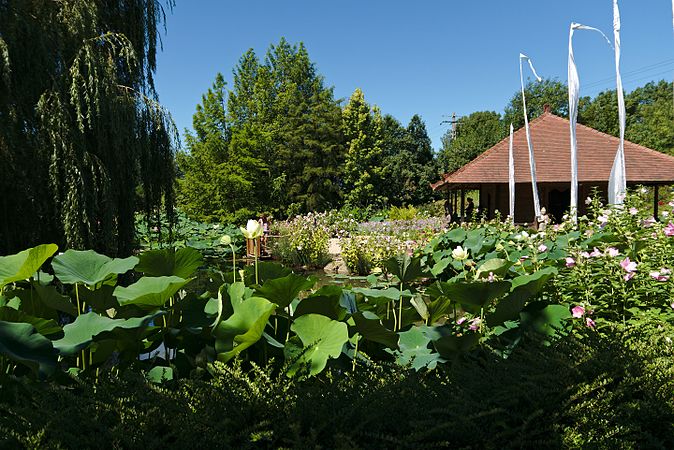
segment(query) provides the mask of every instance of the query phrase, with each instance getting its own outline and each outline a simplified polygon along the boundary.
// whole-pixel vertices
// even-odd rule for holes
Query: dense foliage
[[[263,62],[251,49],[245,53],[234,70],[232,88],[228,93],[224,77],[218,74],[213,85],[204,96],[193,117],[193,132],[187,132],[186,151],[179,154],[177,160],[180,171],[178,201],[182,209],[193,218],[204,221],[240,222],[253,215],[265,212],[284,217],[302,213],[324,211],[347,204],[355,208],[425,203],[433,196],[429,185],[437,175],[434,156],[424,123],[418,115],[413,116],[407,129],[390,116],[382,116],[377,107],[371,107],[358,88],[343,109],[316,69],[303,44],[293,46],[283,39],[278,44],[270,47]]]
[[[504,109],[504,115],[489,111],[478,111],[458,120],[455,136],[450,129],[443,137],[441,149],[437,157],[443,171],[454,171],[506,137],[511,122],[516,130],[524,126],[521,92],[517,91]],[[674,101],[672,84],[663,80],[659,82],[651,82],[625,94],[625,100],[627,113],[626,132],[625,139],[668,154],[674,154],[674,111],[671,106]],[[580,98],[578,122],[598,130],[615,136],[619,135],[617,94],[615,90],[607,90],[593,97],[584,97]],[[545,105],[549,106],[552,113],[562,117],[568,117],[568,91],[565,83],[556,80],[546,79],[539,83],[534,81],[528,82],[525,89],[529,119],[534,119],[543,113]]]
[[[148,216],[162,206],[169,215],[173,205],[174,159],[175,136],[171,119],[157,102],[153,79],[159,36],[165,13],[161,2],[142,0],[97,2],[92,0],[56,2],[0,1],[0,175],[0,210],[4,219],[0,224],[0,252],[5,253],[50,240],[71,248],[92,248],[114,255],[130,255],[134,236],[134,212],[144,210]]]

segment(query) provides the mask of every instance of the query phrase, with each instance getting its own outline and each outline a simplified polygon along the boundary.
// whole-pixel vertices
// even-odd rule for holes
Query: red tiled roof
[[[569,120],[546,112],[530,123],[530,129],[535,158],[537,182],[570,182],[570,147]],[[578,182],[604,182],[608,180],[619,142],[618,138],[598,131],[578,123],[576,132],[578,151]],[[509,136],[455,172],[444,175],[442,179],[432,185],[433,189],[454,184],[508,183],[508,168]],[[624,146],[627,182],[632,183],[674,183],[674,157],[670,156],[625,140]],[[514,144],[515,179],[517,183],[531,182],[525,128],[515,131],[513,138]]]

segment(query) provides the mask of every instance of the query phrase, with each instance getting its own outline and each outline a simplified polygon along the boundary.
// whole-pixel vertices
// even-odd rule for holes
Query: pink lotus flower
[[[585,313],[585,308],[579,305],[577,306],[573,307],[571,311],[574,318],[581,318]]]
[[[619,255],[619,250],[613,247],[610,247],[606,249],[607,254],[611,257],[615,257]]]
[[[482,321],[482,319],[478,317],[476,317],[470,321],[470,324],[469,329],[473,331],[476,331],[479,327],[479,326]]]
[[[670,237],[674,236],[674,223],[670,222],[669,222],[667,226],[665,227],[663,231],[666,236]]]
[[[574,258],[570,257],[566,257],[565,259],[565,263],[566,267],[574,267],[576,264]]]
[[[540,246],[539,244],[538,251],[542,253],[543,252],[547,251],[548,249],[548,247],[546,245],[542,244]]]
[[[586,317],[586,326],[592,328],[594,328],[596,324],[594,323],[596,322],[589,317]]]

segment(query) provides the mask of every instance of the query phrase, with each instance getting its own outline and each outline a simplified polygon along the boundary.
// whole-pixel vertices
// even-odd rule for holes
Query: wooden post
[[[653,216],[655,220],[659,220],[659,186],[654,184],[653,189],[654,187],[653,206]]]
[[[461,189],[461,221],[462,223],[465,222],[465,190],[463,189]]]

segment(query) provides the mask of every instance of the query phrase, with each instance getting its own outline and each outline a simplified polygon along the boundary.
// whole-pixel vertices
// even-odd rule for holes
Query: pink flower
[[[590,253],[586,252],[588,251],[584,251],[580,253],[580,256],[584,258],[586,258],[586,259],[591,257]]]
[[[662,281],[660,282],[667,281],[669,278],[670,277],[666,274],[664,274],[659,271],[653,271],[655,272],[650,272],[650,276],[657,281]]]
[[[632,215],[634,215],[638,214],[638,209],[634,207],[632,207],[629,209],[629,213]]]
[[[630,261],[629,257],[626,257],[625,259],[620,262],[620,266],[627,272],[632,273],[636,271],[637,263],[632,261]]]
[[[572,316],[575,318],[580,318],[584,315],[585,311],[584,307],[583,307],[579,305],[572,308]]]
[[[473,331],[476,331],[479,327],[479,326],[482,321],[482,319],[478,317],[476,317],[470,321],[470,324],[469,329]]]
[[[574,258],[570,257],[566,257],[565,259],[565,263],[566,267],[574,267],[576,264]]]
[[[607,254],[611,257],[615,257],[619,255],[619,250],[613,247],[610,247],[606,249]]]
[[[652,226],[656,223],[656,221],[654,217],[650,217],[650,218],[643,220],[642,223],[641,223],[644,228],[648,228]]]
[[[592,328],[596,327],[595,326],[595,323],[590,317],[586,317],[586,326]]]
[[[667,226],[663,230],[665,235],[669,237],[674,236],[674,223],[670,222],[669,222]]]
[[[594,247],[592,252],[588,255],[591,257],[598,257],[602,255],[602,253],[596,248],[598,247]]]
[[[670,305],[670,306],[674,311],[674,303],[673,301]]]
[[[487,282],[493,282],[495,281],[495,277],[493,272],[489,272],[489,275],[487,280],[489,281]]]
[[[539,244],[538,251],[542,253],[543,252],[547,251],[548,249],[548,247],[546,245],[542,244],[540,246]]]
[[[607,224],[608,220],[608,216],[606,215],[601,215],[597,217],[597,220],[602,228]]]
[[[463,324],[467,319],[465,318],[467,317],[462,317],[460,318],[455,322],[459,325]]]
[[[624,275],[624,281],[628,281],[633,278],[635,274],[634,272],[631,272]]]

